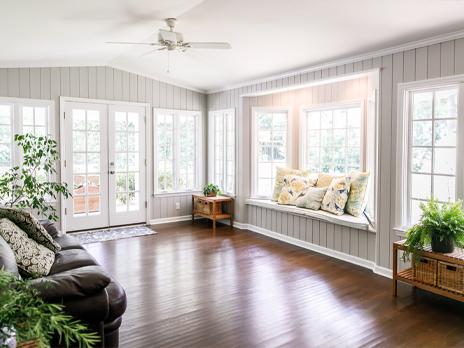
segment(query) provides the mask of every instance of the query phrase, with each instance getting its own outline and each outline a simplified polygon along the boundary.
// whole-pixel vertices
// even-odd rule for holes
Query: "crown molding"
[[[367,59],[376,58],[413,49],[453,40],[464,38],[464,29],[461,30],[438,35],[397,45],[382,49],[363,53],[361,54],[334,60],[324,63],[313,65],[306,67],[292,70],[279,74],[273,75],[259,79],[250,80],[239,83],[226,86],[216,89],[207,90],[206,93],[211,94],[258,84],[301,74],[311,72],[357,62]]]

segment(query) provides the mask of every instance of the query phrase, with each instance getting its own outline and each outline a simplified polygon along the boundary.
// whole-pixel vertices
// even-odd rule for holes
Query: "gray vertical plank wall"
[[[56,136],[59,141],[59,97],[62,96],[149,103],[152,107],[191,110],[199,110],[203,112],[204,120],[204,127],[206,127],[206,94],[160,82],[156,80],[110,67],[99,66],[95,67],[12,68],[0,68],[0,97],[14,97],[53,100],[55,104],[55,124]],[[151,206],[150,219],[165,218],[188,215],[191,208],[191,195],[164,197],[152,197],[153,189],[153,178],[147,191],[147,196],[151,198]],[[147,156],[153,156],[153,133],[148,140],[148,151]],[[175,208],[178,201],[180,205],[180,210]],[[204,154],[206,157],[206,146]],[[152,171],[149,172],[152,178]]]
[[[237,123],[238,135],[237,156],[239,165],[237,183],[237,217],[240,222],[254,224],[257,215],[262,216],[261,209],[258,214],[253,207],[246,208],[244,201],[250,190],[249,125],[245,111],[249,106],[248,101],[240,97],[247,93],[272,90],[333,76],[368,70],[374,68],[380,68],[380,102],[379,177],[380,196],[378,200],[380,211],[376,236],[377,242],[369,235],[367,240],[359,232],[357,237],[358,245],[357,254],[364,258],[375,259],[376,264],[381,267],[391,268],[391,244],[399,238],[393,230],[393,214],[395,207],[395,176],[396,166],[395,159],[396,149],[397,85],[402,82],[422,80],[437,77],[464,74],[464,38],[461,38],[407,50],[379,57],[378,56],[329,68],[298,73],[293,76],[276,79],[208,94],[208,110],[222,109],[228,107],[235,107],[237,111]],[[339,247],[338,235],[342,234],[342,241],[351,242],[357,239],[351,237],[351,231],[334,226],[335,247]],[[319,245],[321,239],[314,227],[318,221],[306,222],[306,237],[309,230],[308,225],[311,225],[312,241]],[[288,226],[276,226],[278,233],[287,232]],[[367,242],[367,250],[359,247]]]

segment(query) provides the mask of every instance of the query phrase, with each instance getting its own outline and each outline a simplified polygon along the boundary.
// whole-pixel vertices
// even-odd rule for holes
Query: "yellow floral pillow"
[[[278,198],[278,203],[285,205],[296,205],[296,200],[300,197],[304,196],[309,188],[314,186],[315,181],[305,176],[292,175],[288,175],[284,177],[283,182],[284,185]]]
[[[309,176],[309,170],[305,170],[293,169],[285,167],[277,167],[276,171],[276,175],[273,196],[272,201],[278,201],[278,199],[281,193],[282,189],[284,185],[284,177],[287,175],[293,175],[306,177]]]
[[[345,208],[346,212],[356,217],[362,214],[366,207],[367,203],[367,196],[366,194],[368,186],[369,178],[369,172],[352,172],[349,176],[350,181],[351,185],[350,192]]]
[[[323,199],[321,209],[337,215],[343,215],[345,206],[347,201],[350,190],[350,182],[348,177],[334,178],[332,182],[328,188],[326,193]]]

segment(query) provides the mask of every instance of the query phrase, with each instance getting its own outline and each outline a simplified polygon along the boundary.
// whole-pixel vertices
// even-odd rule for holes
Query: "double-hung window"
[[[211,111],[209,114],[209,134],[211,135],[209,147],[209,180],[217,185],[221,188],[222,192],[233,195],[235,192],[235,110],[233,109]]]
[[[252,197],[257,198],[271,198],[276,172],[277,166],[290,166],[290,159],[289,132],[291,128],[289,125],[289,109],[281,108],[253,108],[252,113],[252,179]]]
[[[19,148],[14,146],[14,134],[24,134],[29,133],[38,136],[49,136],[53,134],[53,130],[51,124],[54,107],[54,103],[50,101],[15,98],[0,98],[0,175],[4,173],[12,167],[20,165],[20,157]]]
[[[355,171],[363,170],[365,166],[363,162],[364,155],[364,143],[363,130],[364,120],[362,102],[356,102],[356,103],[332,105],[321,107],[307,108],[303,108],[300,121],[300,154],[302,167],[307,168],[313,173],[317,173],[321,172],[335,174],[345,174]]]
[[[462,156],[464,145],[460,140],[464,138],[464,121],[459,96],[462,91],[460,84],[453,84],[435,85],[428,87],[427,85],[410,88],[405,87],[402,94],[402,113],[403,121],[399,120],[398,157],[402,162],[397,174],[397,199],[399,203],[399,217],[397,223],[403,226],[409,226],[417,222],[421,216],[420,204],[431,198],[443,203],[450,202],[463,198],[463,170],[464,160]]]
[[[154,109],[154,123],[155,189],[156,193],[171,192],[180,192],[196,190],[200,189],[202,178],[201,158],[202,152],[202,136],[201,138],[202,127],[201,112],[197,111],[174,110]]]

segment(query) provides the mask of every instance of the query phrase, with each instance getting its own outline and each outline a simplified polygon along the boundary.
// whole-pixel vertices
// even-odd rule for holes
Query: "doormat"
[[[87,231],[70,233],[71,235],[77,237],[82,244],[87,244],[127,238],[143,236],[152,235],[158,233],[147,227],[139,225],[140,226],[128,226],[102,229]]]

